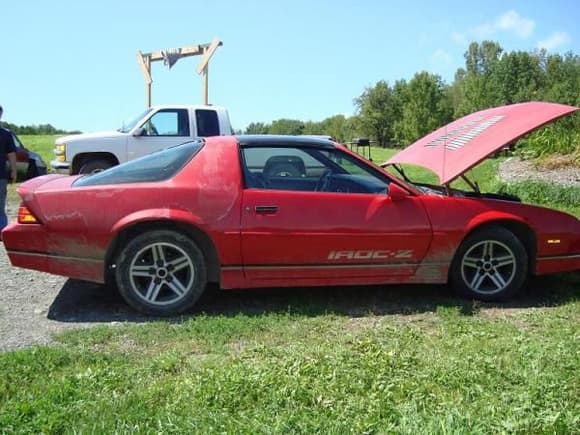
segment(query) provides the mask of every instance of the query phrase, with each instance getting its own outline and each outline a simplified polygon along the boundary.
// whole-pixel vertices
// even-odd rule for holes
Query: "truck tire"
[[[91,174],[103,171],[113,166],[113,165],[109,160],[101,159],[89,159],[82,164],[79,170],[79,174]]]

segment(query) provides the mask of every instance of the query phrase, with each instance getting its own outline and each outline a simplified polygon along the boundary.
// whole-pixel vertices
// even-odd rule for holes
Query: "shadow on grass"
[[[462,314],[467,316],[474,315],[482,308],[518,308],[558,306],[580,297],[580,273],[571,273],[533,278],[528,284],[524,293],[514,300],[506,303],[485,303],[460,299],[453,294],[447,286],[423,285],[356,286],[345,287],[277,288],[242,290],[219,290],[209,288],[191,311],[183,315],[167,319],[173,322],[178,322],[199,314],[232,316],[240,314],[257,316],[269,313],[284,312],[309,316],[332,314],[356,317],[370,315],[407,315],[435,311],[441,307],[457,307]],[[47,317],[53,320],[78,323],[95,322],[145,322],[160,319],[137,313],[126,304],[116,290],[99,285],[75,280],[68,280],[50,307]]]

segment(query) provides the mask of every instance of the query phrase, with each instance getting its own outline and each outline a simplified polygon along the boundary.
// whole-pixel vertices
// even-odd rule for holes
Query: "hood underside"
[[[441,184],[446,184],[452,181],[494,153],[532,131],[550,122],[579,110],[580,108],[560,104],[541,102],[528,102],[488,109],[470,114],[440,128],[417,141],[381,165],[385,166],[396,164],[410,164],[428,168],[438,176]]]

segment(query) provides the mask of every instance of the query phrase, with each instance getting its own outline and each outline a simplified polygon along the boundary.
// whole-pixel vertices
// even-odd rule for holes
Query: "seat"
[[[279,177],[306,177],[306,170],[304,162],[300,156],[283,155],[281,156],[271,156],[266,162],[263,171],[264,177],[268,178]]]

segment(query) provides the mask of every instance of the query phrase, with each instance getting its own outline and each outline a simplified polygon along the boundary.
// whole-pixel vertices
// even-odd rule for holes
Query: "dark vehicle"
[[[42,159],[40,155],[29,150],[25,147],[15,133],[11,131],[16,149],[17,173],[18,180],[27,180],[47,173],[47,165]],[[8,162],[4,163],[9,167],[8,166]]]

